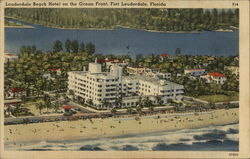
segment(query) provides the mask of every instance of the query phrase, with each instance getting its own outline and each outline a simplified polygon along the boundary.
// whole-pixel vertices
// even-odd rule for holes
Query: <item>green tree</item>
[[[111,112],[114,116],[117,112],[117,111],[115,107],[111,109]]]
[[[54,42],[53,49],[53,51],[54,53],[59,52],[61,52],[63,49],[61,41],[57,40]]]
[[[75,41],[72,41],[71,45],[71,49],[73,53],[78,53],[79,48],[79,44],[77,40],[73,40]]]
[[[133,108],[132,107],[128,107],[127,109],[127,113],[131,114],[133,112]]]
[[[45,107],[45,105],[44,101],[38,101],[36,104],[36,108],[39,109],[39,113],[42,114],[42,109],[46,108]]]
[[[85,52],[85,44],[82,42],[81,41],[79,48],[79,52]]]
[[[66,43],[64,44],[66,52],[69,52],[70,54],[71,50],[71,41],[72,40],[68,39],[64,42]]]
[[[90,42],[90,44],[89,42],[86,46],[86,51],[89,55],[93,55],[95,52],[95,45]]]
[[[60,104],[59,103],[55,103],[53,106],[53,107],[56,113],[57,111],[58,113],[58,111],[60,108]]]

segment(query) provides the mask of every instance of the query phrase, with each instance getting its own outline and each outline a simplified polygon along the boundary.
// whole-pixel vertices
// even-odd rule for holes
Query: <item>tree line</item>
[[[163,31],[194,31],[209,30],[228,29],[239,28],[239,9],[173,9],[167,9],[139,8],[129,8],[131,9],[119,8],[74,8],[70,9],[66,8],[32,8],[6,8],[5,12],[6,16],[16,18],[28,22],[49,26],[53,27],[72,28],[79,28],[83,29],[90,28],[113,29],[119,26],[123,26],[140,29]]]
[[[64,44],[65,51],[69,53],[80,53],[78,52],[82,53],[85,52],[89,54],[89,55],[93,55],[95,52],[95,46],[94,44],[90,42],[86,44],[86,47],[85,45],[82,41],[80,44],[77,40],[73,40],[67,39]],[[53,52],[59,52],[63,51],[63,43],[61,41],[57,40],[56,40],[53,45]]]

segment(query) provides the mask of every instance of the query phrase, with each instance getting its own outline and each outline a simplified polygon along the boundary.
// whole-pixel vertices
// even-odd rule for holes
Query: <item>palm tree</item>
[[[157,105],[161,105],[161,95],[160,97],[159,95],[155,97],[157,102]]]
[[[153,113],[154,111],[154,106],[152,104],[149,108],[150,112]]]
[[[48,109],[52,107],[50,97],[48,95],[44,95],[44,97],[43,97],[45,105],[47,109],[47,113],[48,111]]]
[[[141,114],[142,110],[142,107],[141,106],[137,106],[136,109],[136,111],[139,113],[137,114]]]
[[[36,103],[36,108],[39,109],[40,116],[42,113],[42,109],[46,108],[45,107],[44,101],[41,101]]]
[[[89,105],[92,106],[93,104],[93,100],[92,99],[89,99],[85,102]]]
[[[117,97],[115,102],[116,106],[121,107],[122,103],[122,97]]]
[[[143,106],[143,102],[142,97],[139,97],[137,106],[143,107],[141,106]]]
[[[75,96],[74,98],[75,95],[73,90],[69,90],[69,92],[68,93],[72,100],[74,100]]]
[[[106,109],[108,107],[110,103],[109,103],[107,99],[103,99],[102,102],[102,107],[103,105]]]
[[[114,116],[117,112],[117,111],[115,107],[111,109],[111,112]]]
[[[153,104],[151,100],[150,101],[149,97],[146,97],[143,102],[143,105],[147,107],[151,107]]]
[[[132,107],[128,107],[127,109],[127,113],[131,114],[133,112],[133,108]]]
[[[60,109],[60,104],[59,103],[55,103],[53,106],[53,107],[56,113],[57,111],[58,113],[59,107]]]

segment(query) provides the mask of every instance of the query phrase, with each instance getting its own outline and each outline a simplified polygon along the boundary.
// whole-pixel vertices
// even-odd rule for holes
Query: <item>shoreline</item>
[[[127,26],[116,25],[113,29],[112,27],[110,28],[75,28],[65,27],[53,26],[49,26],[41,24],[34,24],[36,25],[40,25],[44,27],[58,29],[76,30],[81,30],[85,31],[83,30],[89,31],[87,30],[95,31],[93,30],[102,31],[113,31],[118,29],[119,27],[122,28],[134,30],[145,31],[145,32],[160,33],[192,33],[190,34],[199,33],[203,32],[201,31],[162,31],[146,29],[142,29],[134,28]],[[224,30],[222,29],[214,30],[209,31],[211,32],[234,32],[232,31],[237,30],[240,28],[235,28],[237,29],[228,29]],[[5,16],[7,18],[13,19],[21,21],[23,21],[16,18]],[[31,26],[29,27],[36,28],[32,26]],[[29,23],[31,22],[26,22]],[[205,31],[207,30],[202,30]]]
[[[4,26],[4,28],[14,28],[27,29],[34,29],[36,27],[25,25],[21,25],[23,26]]]
[[[46,123],[39,123],[24,125],[10,125],[4,126],[5,136],[4,135],[5,144],[18,143],[26,143],[43,141],[58,142],[77,140],[85,140],[99,138],[101,137],[106,138],[113,138],[121,136],[144,134],[156,132],[167,131],[173,131],[177,130],[186,129],[201,128],[209,126],[215,126],[231,124],[239,122],[239,115],[238,108],[234,109],[224,110],[217,110],[209,112],[205,112],[198,115],[192,114],[185,115],[185,113],[180,116],[169,116],[172,114],[161,114],[155,115],[151,116],[139,117],[142,119],[139,120],[123,118],[115,118],[97,119],[87,120],[69,121],[65,121]],[[161,117],[157,118],[158,115]]]

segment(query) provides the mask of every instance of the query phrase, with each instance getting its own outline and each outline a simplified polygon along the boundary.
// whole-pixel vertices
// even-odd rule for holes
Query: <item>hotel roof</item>
[[[161,85],[160,82],[161,80],[158,78],[151,77],[140,75],[137,75],[133,76],[123,76],[123,79],[126,80],[139,80],[137,81],[141,80],[143,81],[152,83],[156,85]],[[164,79],[165,86],[171,86],[169,85],[173,86],[176,85],[174,86],[178,86],[180,85],[169,81],[165,81]]]

